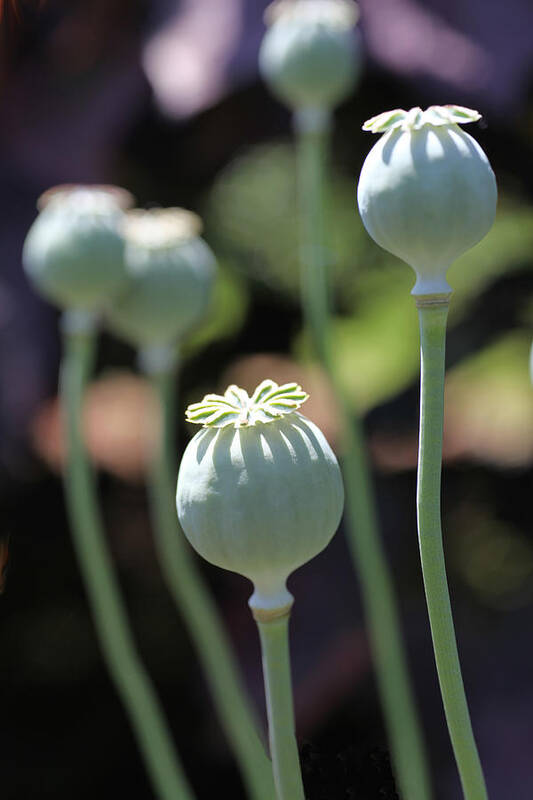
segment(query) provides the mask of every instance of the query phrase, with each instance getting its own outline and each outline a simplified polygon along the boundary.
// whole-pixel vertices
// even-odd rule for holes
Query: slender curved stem
[[[324,202],[328,133],[327,126],[310,129],[297,121],[302,235],[302,292],[305,319],[311,334],[315,351],[334,388],[342,415],[342,438],[344,449],[341,459],[345,480],[348,542],[360,581],[362,596],[386,727],[399,786],[406,800],[430,800],[432,794],[426,752],[408,671],[392,577],[387,562],[378,527],[375,499],[360,419],[350,412],[335,370],[330,341],[330,320],[327,281],[327,254],[324,229]]]
[[[420,554],[436,664],[448,727],[465,797],[469,800],[487,800],[487,791],[471,724],[461,672],[447,581],[441,526],[441,509],[440,505],[443,425],[446,323],[448,310],[448,301],[439,304],[419,305],[421,352],[421,394],[419,460],[417,490],[417,510]]]
[[[258,735],[256,722],[249,700],[238,676],[238,669],[216,608],[197,568],[194,557],[180,528],[176,513],[175,494],[176,477],[175,432],[174,428],[176,367],[152,374],[151,381],[159,402],[161,418],[160,441],[149,475],[149,485],[157,548],[160,564],[171,592],[195,646],[222,725],[235,753],[248,794],[254,800],[273,800],[275,794],[271,762]]]
[[[269,738],[277,796],[278,800],[305,800],[296,739],[291,678],[288,631],[289,612],[282,616],[263,620],[256,610],[254,614],[258,627],[260,636],[267,711],[269,726]]]
[[[130,631],[126,612],[112,566],[97,502],[94,476],[87,457],[81,433],[81,419],[84,389],[92,366],[95,341],[95,334],[89,330],[65,324],[64,339],[64,357],[61,370],[61,390],[67,446],[67,460],[65,482],[67,506],[74,546],[85,585],[99,641],[111,675],[126,710],[156,794],[162,800],[193,800],[194,796],[188,784],[172,742],[171,734],[149,677],[140,661]]]

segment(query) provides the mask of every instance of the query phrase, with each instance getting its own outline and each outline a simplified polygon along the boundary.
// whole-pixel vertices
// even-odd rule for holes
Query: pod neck
[[[62,333],[69,336],[91,335],[97,331],[100,325],[101,320],[101,316],[99,312],[87,309],[69,308],[62,313],[60,325]]]
[[[141,372],[150,376],[171,372],[176,369],[179,362],[179,349],[177,344],[159,344],[155,345],[146,345],[139,348],[137,356],[138,365]]]
[[[302,107],[294,110],[293,115],[293,125],[294,129],[297,134],[316,134],[325,133],[331,129],[332,119],[331,111],[327,108],[321,107]]]
[[[255,584],[254,591],[248,602],[250,608],[254,617],[257,622],[268,622],[273,620],[282,618],[289,615],[294,602],[294,598],[284,584],[278,591],[265,593]]]
[[[426,274],[425,270],[419,270],[411,264],[416,274],[416,281],[411,293],[415,298],[427,296],[450,296],[454,292],[446,280],[446,274],[449,268],[449,265],[437,275]]]
[[[439,293],[431,294],[413,295],[418,309],[448,309],[450,301],[453,294],[453,290],[447,293]]]

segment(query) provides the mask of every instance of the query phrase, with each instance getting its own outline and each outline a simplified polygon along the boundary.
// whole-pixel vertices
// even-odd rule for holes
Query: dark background
[[[185,344],[178,421],[186,405],[234,380],[248,386],[265,377],[299,380],[313,394],[306,411],[341,450],[334,407],[325,378],[313,367],[298,302],[294,159],[290,117],[259,81],[256,64],[264,4],[259,0],[51,0],[6,5],[1,25],[0,78],[0,538],[9,542],[10,560],[0,611],[1,792],[6,800],[127,796],[144,800],[152,796],[131,732],[101,659],[69,538],[59,474],[63,454],[56,400],[59,355],[56,312],[32,292],[21,269],[20,252],[40,192],[61,182],[113,182],[127,187],[142,205],[180,205],[197,211],[205,220],[205,237],[220,259],[220,277],[211,317]],[[467,694],[491,797],[530,800],[533,790],[530,744],[533,736],[532,638],[533,566],[532,510],[533,400],[527,368],[533,316],[533,102],[533,7],[528,1],[365,0],[360,4],[365,66],[359,87],[337,114],[333,138],[330,212],[335,304],[335,351],[354,410],[364,414],[383,530],[397,589],[438,800],[458,799],[460,792],[440,702],[419,571],[414,513],[418,387],[418,338],[410,271],[370,243],[355,212],[355,180],[374,139],[360,130],[363,120],[388,108],[451,102],[479,108],[484,121],[468,129],[482,144],[495,169],[500,189],[498,219],[488,238],[455,265],[449,279],[456,290],[449,332],[443,509],[450,584]],[[135,374],[135,354],[104,333],[86,415],[87,442],[101,473],[100,488],[109,536],[141,652],[156,682],[188,773],[200,799],[219,792],[238,798],[243,792],[181,622],[163,584],[153,550],[143,480],[154,412],[147,387]],[[290,579],[296,599],[292,627],[295,699],[309,800],[395,797],[357,586],[341,530],[326,552]],[[243,579],[203,565],[233,638],[250,691],[263,711],[258,641],[246,603],[251,589]]]

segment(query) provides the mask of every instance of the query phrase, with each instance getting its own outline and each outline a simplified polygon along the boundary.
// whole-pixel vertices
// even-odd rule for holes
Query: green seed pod
[[[213,564],[244,575],[254,583],[255,591],[249,603],[254,609],[273,610],[285,607],[293,600],[285,585],[289,574],[324,549],[336,531],[342,514],[344,493],[340,470],[334,454],[321,431],[312,422],[296,411],[308,396],[297,384],[278,385],[270,380],[264,380],[251,396],[237,386],[229,386],[224,396],[209,395],[186,411],[188,420],[205,426],[190,442],[185,451],[179,472],[177,488],[177,506],[179,519],[186,536],[198,553]]]
[[[366,122],[362,129],[384,134],[368,154],[362,169],[358,187],[358,204],[362,220],[370,236],[382,247],[407,262],[416,272],[417,280],[412,292],[416,295],[448,294],[451,290],[446,280],[447,270],[453,261],[483,238],[492,226],[495,217],[497,194],[495,177],[487,158],[479,144],[458,126],[481,118],[478,112],[458,106],[431,106],[424,112],[419,108],[386,112]]]
[[[193,213],[177,208],[134,210],[127,214],[125,228],[126,247],[125,258],[129,281],[108,310],[107,317],[111,329],[136,346],[149,346],[173,343],[189,331],[201,318],[208,308],[215,276],[215,259],[207,244],[200,238],[201,220]]]
[[[350,0],[278,0],[267,9],[266,22],[270,25],[263,40],[259,55],[259,65],[263,78],[276,96],[293,110],[308,108],[332,109],[348,96],[355,83],[360,71],[360,47],[358,34],[353,30],[358,18],[357,6]]]
[[[60,307],[98,310],[104,301],[114,294],[125,280],[126,275],[123,257],[124,245],[121,229],[124,209],[132,204],[133,198],[124,190],[110,186],[62,185],[47,191],[39,200],[40,213],[30,229],[23,248],[23,263],[28,276],[42,294]]]

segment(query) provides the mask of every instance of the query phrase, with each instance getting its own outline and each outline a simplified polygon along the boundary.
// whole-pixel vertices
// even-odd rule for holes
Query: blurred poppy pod
[[[107,299],[117,291],[126,278],[124,259],[124,243],[121,231],[125,208],[132,204],[133,199],[129,193],[117,187],[105,186],[62,185],[47,191],[40,199],[38,205],[40,212],[27,235],[23,251],[23,263],[29,278],[43,295],[62,308],[98,310]]]
[[[478,112],[458,106],[432,106],[425,111],[417,107],[407,111],[399,109],[381,114],[365,123],[362,129],[383,135],[368,154],[361,172],[358,188],[358,204],[362,220],[370,236],[382,247],[408,263],[417,273],[417,281],[412,291],[413,295],[448,294],[451,290],[446,280],[446,273],[452,262],[482,239],[492,226],[496,213],[497,191],[495,177],[486,155],[478,143],[458,126],[481,118]]]
[[[360,71],[360,45],[358,33],[354,30],[358,17],[358,7],[350,0],[278,0],[267,8],[266,21],[269,26],[262,43],[259,56],[260,70],[265,81],[276,96],[293,110],[307,108],[332,109],[348,96],[355,83]]]
[[[250,397],[240,387],[230,386],[223,396],[207,395],[200,403],[190,406],[187,412],[187,420],[205,426],[190,442],[185,451],[179,472],[177,488],[177,508],[181,525],[192,546],[207,560],[218,566],[244,575],[254,583],[255,591],[249,603],[254,609],[273,610],[289,605],[292,599],[286,588],[286,579],[294,570],[315,556],[326,547],[337,529],[342,514],[344,494],[340,470],[334,454],[320,429],[296,410],[308,397],[297,384],[277,385],[274,381],[264,380]]]
[[[216,262],[211,250],[199,235],[201,231],[201,220],[193,213],[177,208],[156,209],[147,210],[136,209],[127,213],[124,227],[125,245],[125,258],[128,280],[124,288],[108,308],[107,317],[111,329],[135,346],[165,345],[175,342],[188,332],[205,314],[210,300],[214,281]]]

